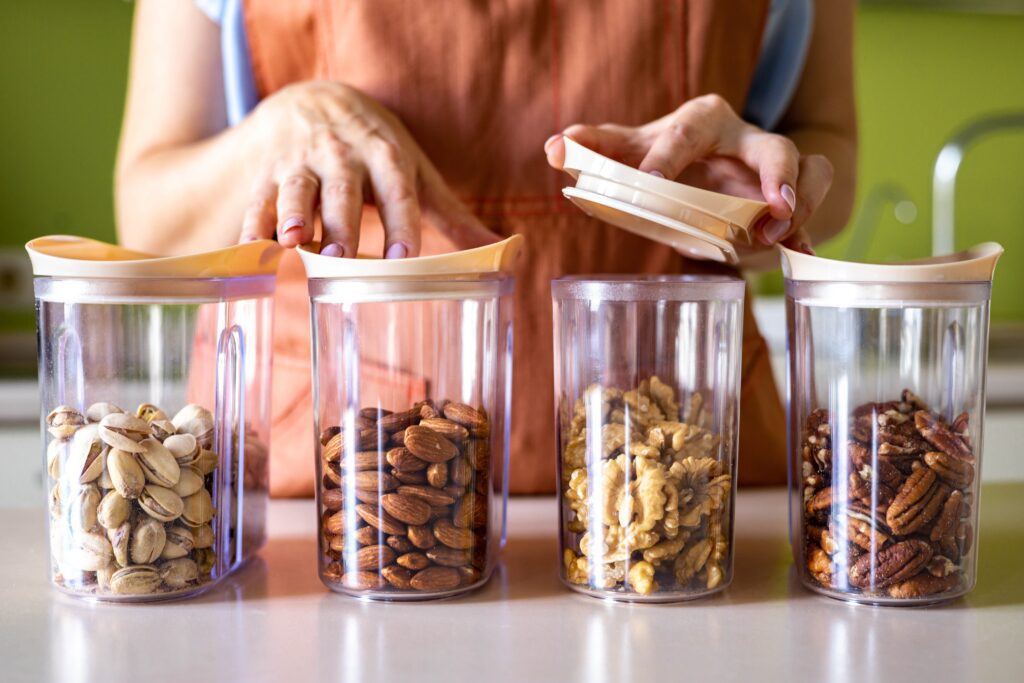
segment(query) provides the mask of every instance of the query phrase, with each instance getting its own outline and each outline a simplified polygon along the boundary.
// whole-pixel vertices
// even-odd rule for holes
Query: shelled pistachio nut
[[[196,527],[192,530],[194,546],[197,549],[201,549],[212,548],[214,541],[214,532],[211,524],[203,524]]]
[[[172,522],[183,514],[183,499],[170,489],[148,483],[144,488],[138,499],[139,506],[151,517],[162,522]]]
[[[200,454],[200,449],[197,441],[194,435],[190,434],[175,434],[167,437],[164,441],[163,444],[172,454],[179,466],[187,466],[193,464]]]
[[[102,474],[105,464],[105,455],[109,449],[99,438],[97,426],[87,425],[82,427],[76,432],[71,440],[67,461],[62,468],[71,483],[75,481],[82,484],[94,481]]]
[[[99,435],[102,440],[113,448],[132,453],[141,452],[142,448],[140,442],[150,434],[149,424],[144,420],[136,416],[124,413],[116,413],[105,416],[99,423]]]
[[[176,434],[176,429],[172,422],[168,419],[160,419],[154,420],[150,423],[150,428],[152,436],[159,441],[163,442],[169,437]]]
[[[214,430],[214,421],[212,413],[207,409],[197,404],[189,404],[180,410],[172,419],[178,433],[188,433],[194,435],[202,447],[207,448],[212,446]]]
[[[190,583],[198,580],[199,576],[199,569],[197,564],[194,560],[184,557],[173,559],[164,562],[159,565],[159,574],[164,584],[173,589],[179,589],[183,588]]]
[[[71,565],[80,570],[87,571],[96,571],[110,563],[113,558],[112,544],[102,535],[90,532],[73,534],[74,542],[68,559]]]
[[[132,534],[131,523],[127,520],[118,526],[107,531],[107,537],[111,545],[114,558],[118,565],[123,567],[129,565],[130,545]]]
[[[97,512],[101,497],[100,491],[95,485],[87,484],[78,489],[71,504],[70,519],[74,529],[88,531],[94,528],[97,522]]]
[[[116,571],[110,578],[110,589],[112,593],[122,595],[143,595],[152,593],[158,589],[162,581],[159,571],[152,565],[132,565]]]
[[[107,402],[97,402],[92,404],[86,409],[85,416],[89,423],[98,423],[105,417],[110,414],[123,413],[124,411],[115,404]]]
[[[130,501],[122,496],[115,490],[110,490],[103,497],[99,504],[97,512],[97,521],[106,529],[114,529],[118,527],[127,520],[131,512],[131,505]]]
[[[185,498],[194,494],[204,487],[204,477],[193,467],[182,467],[180,471],[178,482],[171,489],[181,497]]]
[[[166,528],[166,541],[163,550],[161,554],[161,558],[171,560],[184,557],[191,553],[194,547],[194,536],[191,530],[186,527],[178,525],[174,525]]]
[[[197,527],[203,524],[210,522],[213,516],[213,506],[210,494],[206,489],[200,489],[198,492],[185,499],[181,515],[186,524],[193,527]]]
[[[49,433],[57,439],[65,439],[71,437],[80,426],[84,424],[85,418],[80,412],[69,406],[59,406],[48,414],[46,418]]]
[[[141,441],[142,450],[137,456],[137,460],[143,471],[147,481],[163,487],[172,487],[178,482],[180,474],[180,468],[172,452],[156,439],[152,438],[146,438]]]
[[[64,440],[55,439],[50,441],[47,447],[47,472],[50,478],[57,481],[61,475],[62,464],[67,455],[68,445],[68,441]]]
[[[204,476],[213,473],[216,469],[218,465],[218,458],[217,454],[210,450],[205,449],[201,449],[199,454],[195,461],[193,466]]]
[[[169,416],[161,409],[157,406],[151,403],[141,403],[136,410],[136,415],[148,423],[152,423],[156,420],[168,420]]]
[[[166,542],[166,534],[165,527],[157,520],[147,517],[141,519],[135,526],[131,534],[130,555],[131,561],[136,564],[150,564],[161,556]]]
[[[97,585],[100,590],[106,591],[110,591],[110,582],[113,575],[119,568],[116,563],[111,562],[100,569],[96,571]]]
[[[132,453],[114,447],[109,452],[106,459],[107,469],[114,488],[119,494],[128,499],[137,499],[145,486],[145,475],[140,465]]]

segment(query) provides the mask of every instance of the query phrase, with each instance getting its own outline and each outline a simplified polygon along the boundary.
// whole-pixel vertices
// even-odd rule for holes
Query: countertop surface
[[[565,590],[557,578],[556,509],[553,499],[516,499],[511,503],[509,540],[500,569],[485,587],[470,595],[446,601],[405,604],[369,603],[334,594],[322,587],[315,573],[314,511],[311,501],[273,501],[270,540],[258,557],[209,593],[189,601],[144,605],[91,604],[52,591],[47,578],[44,510],[0,508],[0,681],[88,681],[150,683],[165,681],[589,681],[854,681],[1020,681],[1024,673],[1024,483],[984,485],[982,495],[978,585],[967,598],[930,608],[885,608],[851,605],[802,590],[793,573],[786,533],[786,496],[783,490],[741,490],[738,496],[735,581],[724,594],[700,601],[670,605],[630,605],[597,600]]]

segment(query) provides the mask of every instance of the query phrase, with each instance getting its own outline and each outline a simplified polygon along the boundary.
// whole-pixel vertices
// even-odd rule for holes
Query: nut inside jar
[[[321,486],[319,491],[320,521],[321,577],[329,587],[352,592],[407,593],[411,595],[441,594],[473,587],[485,576],[488,548],[487,528],[490,504],[489,459],[490,422],[484,409],[446,400],[438,403],[428,399],[399,412],[367,407],[359,411],[349,431],[334,425],[323,430],[320,437]]]
[[[956,596],[965,590],[965,560],[973,541],[972,486],[976,479],[974,455],[966,411],[950,422],[937,414],[912,390],[904,390],[899,398],[890,401],[866,403],[855,408],[839,425],[827,409],[814,410],[805,419],[800,450],[803,484],[803,513],[806,569],[814,584],[829,592],[898,600],[930,600]]]
[[[730,568],[730,532],[733,477],[721,435],[712,433],[702,394],[694,392],[683,406],[678,402],[675,389],[655,375],[629,390],[592,384],[570,410],[563,404],[563,429],[569,428],[562,441],[561,466],[564,577],[570,584],[596,591],[646,596],[662,593],[703,594],[726,585]]]

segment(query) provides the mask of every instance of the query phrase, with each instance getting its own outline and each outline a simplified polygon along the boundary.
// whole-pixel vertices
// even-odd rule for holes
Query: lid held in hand
[[[651,175],[601,155],[566,137],[564,141],[566,150],[564,169],[577,180],[576,186],[563,188],[563,194],[586,213],[605,222],[672,247],[691,257],[734,264],[739,261],[734,243],[750,244],[750,229],[769,211],[767,203],[709,191]]]

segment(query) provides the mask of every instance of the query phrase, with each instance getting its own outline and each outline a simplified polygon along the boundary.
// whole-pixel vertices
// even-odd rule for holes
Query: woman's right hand
[[[368,201],[377,205],[385,229],[384,258],[402,258],[419,254],[422,213],[462,249],[495,242],[499,237],[484,226],[453,193],[396,116],[358,90],[336,82],[310,81],[288,86],[262,101],[250,117],[257,143],[266,146],[243,221],[240,241],[272,237],[276,232],[279,243],[290,248],[313,241],[316,214],[322,221],[321,254],[354,257],[358,248],[362,207]]]

